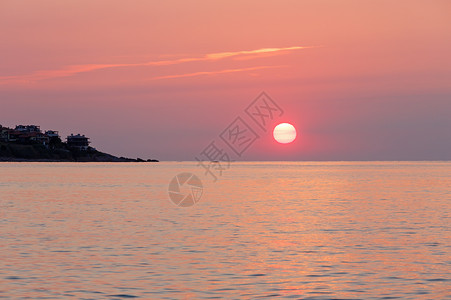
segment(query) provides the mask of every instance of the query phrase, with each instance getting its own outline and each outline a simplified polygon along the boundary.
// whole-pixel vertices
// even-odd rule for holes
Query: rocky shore
[[[98,151],[93,148],[90,148],[86,150],[80,150],[68,147],[64,144],[62,144],[57,147],[50,148],[40,144],[29,144],[29,145],[10,143],[0,142],[0,161],[3,162],[158,162],[158,160],[152,159],[147,159],[147,160],[139,158],[136,159],[123,157],[116,157],[116,156]]]

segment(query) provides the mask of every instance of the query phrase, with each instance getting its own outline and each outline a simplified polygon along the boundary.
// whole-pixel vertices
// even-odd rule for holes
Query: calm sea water
[[[128,298],[161,299],[241,298],[348,299],[451,299],[451,162],[295,162],[235,163],[215,183],[194,163],[172,162],[151,164],[115,163],[0,163],[0,298],[13,299],[123,299]],[[180,172],[195,172],[204,183],[204,191],[200,202],[189,208],[178,207],[169,201],[167,190],[169,181]]]

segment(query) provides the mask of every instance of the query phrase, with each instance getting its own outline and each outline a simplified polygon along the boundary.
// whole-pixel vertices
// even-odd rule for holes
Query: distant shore
[[[101,152],[90,146],[91,140],[84,135],[79,134],[67,136],[66,142],[62,141],[58,131],[54,130],[49,130],[43,131],[39,125],[17,125],[13,128],[5,127],[0,124],[0,162],[159,162],[155,159],[149,159],[118,157],[107,153]]]
[[[38,144],[21,144],[0,142],[0,162],[159,162],[155,159],[148,159],[119,157],[106,153],[98,151],[93,148],[89,148],[86,150],[81,150],[68,147],[63,144],[58,147],[51,148]]]
[[[44,159],[30,159],[18,158],[4,157],[0,157],[0,162],[78,162],[82,163],[85,162],[140,162],[138,163],[145,162],[159,162],[159,160],[150,159],[146,160],[138,159],[127,158],[123,159],[119,158],[112,160],[66,160]]]

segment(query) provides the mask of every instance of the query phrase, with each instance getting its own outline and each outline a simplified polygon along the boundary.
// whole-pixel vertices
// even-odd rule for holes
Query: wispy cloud
[[[190,73],[184,74],[180,74],[163,76],[159,76],[151,78],[151,80],[168,79],[180,78],[207,75],[212,75],[228,73],[240,72],[249,71],[259,70],[263,69],[278,68],[285,67],[283,66],[259,66],[257,67],[242,68],[234,69],[229,69],[214,71],[205,71]]]
[[[293,46],[295,47],[275,48],[264,48],[253,50],[248,50],[232,52],[225,52],[208,54],[204,57],[207,59],[219,59],[226,58],[243,55],[248,55],[259,54],[277,52],[295,50],[299,50],[304,49],[309,47]]]
[[[66,66],[60,69],[50,70],[41,70],[28,74],[13,76],[4,76],[0,77],[0,84],[17,83],[27,83],[56,78],[73,76],[80,73],[85,73],[103,69],[126,67],[159,66],[165,66],[181,64],[191,62],[213,61],[230,58],[247,56],[248,57],[256,56],[267,53],[279,53],[300,50],[313,47],[292,46],[294,47],[272,48],[264,48],[252,50],[247,50],[231,52],[222,52],[206,54],[200,57],[192,57],[167,60],[151,61],[140,63],[105,64],[94,64],[72,65]],[[211,74],[215,74],[233,72],[247,69],[232,69],[228,70],[207,72],[196,72],[183,75],[173,75],[154,77],[154,79],[159,79],[185,77]],[[263,68],[261,67],[257,67],[254,69]]]

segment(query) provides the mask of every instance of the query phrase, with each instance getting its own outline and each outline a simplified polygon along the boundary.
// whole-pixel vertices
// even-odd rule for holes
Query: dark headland
[[[39,126],[35,125],[17,125],[14,129],[6,127],[0,126],[0,161],[59,162],[159,162],[155,159],[149,159],[117,157],[107,153],[101,152],[90,146],[89,138],[81,134],[67,136],[65,143],[62,141],[58,131],[50,130],[42,132]]]

